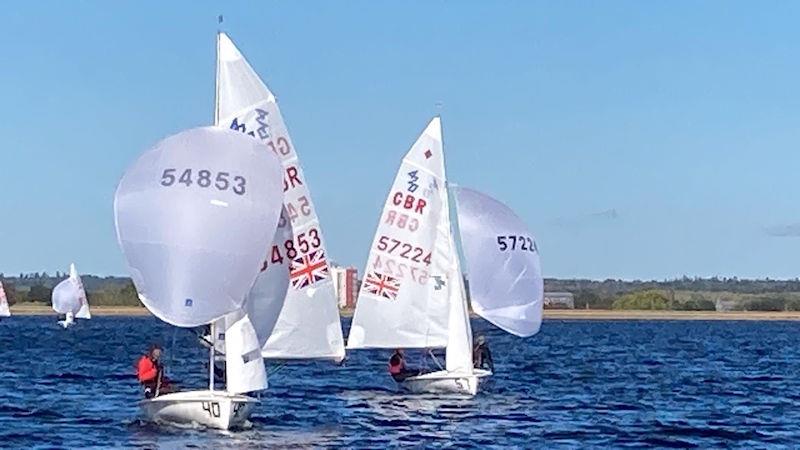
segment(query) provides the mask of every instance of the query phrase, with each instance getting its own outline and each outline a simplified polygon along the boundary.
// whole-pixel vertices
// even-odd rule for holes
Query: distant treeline
[[[574,279],[545,279],[545,290],[549,292],[570,292],[574,295],[575,307],[579,309],[643,309],[666,310],[697,310],[796,311],[800,310],[800,279],[787,280],[722,278],[694,278],[684,277],[679,279],[658,281],[630,281],[609,279],[601,281]]]
[[[58,272],[54,275],[51,275],[44,273],[21,274],[13,277],[0,273],[0,277],[10,304],[26,302],[33,302],[50,303],[52,290],[60,281],[67,278],[68,274]],[[141,305],[132,282],[128,277],[100,277],[92,275],[81,275],[81,279],[84,285],[90,305],[127,306],[137,306]]]
[[[765,311],[800,310],[800,279],[787,280],[722,278],[683,278],[673,280],[647,281],[560,279],[545,279],[546,292],[569,292],[573,294],[576,309],[645,309],[668,310],[736,310]],[[53,287],[68,275],[58,272],[53,275],[42,273],[19,274],[18,276],[0,275],[10,302],[38,302],[49,303]],[[126,277],[101,277],[90,275],[81,275],[91,305],[136,306],[140,304],[131,280]]]

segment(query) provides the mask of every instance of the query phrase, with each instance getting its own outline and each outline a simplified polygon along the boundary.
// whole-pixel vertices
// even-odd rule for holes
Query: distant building
[[[357,269],[353,267],[346,267],[331,265],[330,270],[333,281],[334,289],[335,294],[339,308],[354,308],[359,286],[357,275],[358,275]]]
[[[544,292],[544,307],[550,309],[575,309],[574,297],[572,293],[566,292]]]

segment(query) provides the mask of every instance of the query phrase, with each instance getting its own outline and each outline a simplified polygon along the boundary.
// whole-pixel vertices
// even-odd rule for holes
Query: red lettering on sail
[[[421,198],[417,198],[413,195],[401,192],[396,192],[393,197],[392,201],[395,206],[401,206],[405,209],[412,210],[416,213],[421,214],[424,212],[424,207],[428,204],[425,200]]]
[[[294,166],[290,166],[286,168],[286,174],[284,178],[284,192],[285,192],[294,187],[303,185],[303,182],[299,178],[298,169]]]

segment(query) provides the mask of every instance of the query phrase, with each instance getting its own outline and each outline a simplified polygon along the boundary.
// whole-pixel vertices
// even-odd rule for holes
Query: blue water
[[[402,446],[467,448],[518,447],[729,447],[800,446],[800,345],[800,322],[641,322],[545,321],[541,334],[523,341],[476,321],[473,326],[486,334],[495,355],[497,373],[484,392],[472,399],[399,394],[385,372],[388,351],[353,352],[343,368],[321,362],[297,363],[280,368],[270,379],[270,390],[252,417],[252,428],[232,433],[152,426],[140,420],[136,406],[141,394],[133,376],[133,363],[152,339],[166,345],[170,375],[185,387],[202,387],[206,381],[205,352],[198,347],[191,332],[176,330],[150,317],[132,318],[98,317],[63,331],[52,317],[16,317],[0,322],[0,447],[24,448],[51,447],[225,448],[310,447],[376,448]]]

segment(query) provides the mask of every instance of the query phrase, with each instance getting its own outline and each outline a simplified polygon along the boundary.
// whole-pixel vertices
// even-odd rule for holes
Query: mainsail
[[[215,123],[219,127],[237,130],[262,142],[280,159],[284,170],[283,186],[285,215],[278,232],[285,235],[272,244],[259,279],[275,279],[283,277],[291,282],[282,310],[272,333],[262,352],[264,357],[288,359],[301,358],[327,358],[340,359],[344,357],[344,347],[338,309],[328,265],[328,256],[315,209],[294,147],[273,94],[262,81],[225,33],[220,33],[218,37],[217,88]],[[262,282],[256,281],[256,291],[250,295],[274,295],[270,293],[257,292]]]
[[[73,317],[87,319],[91,318],[88,305],[87,297],[81,280],[77,272],[75,265],[71,263],[69,277],[56,285],[52,292],[52,306],[54,310],[60,314],[64,314]]]
[[[5,291],[1,281],[0,284],[0,317],[8,317],[11,315],[9,306]]]
[[[535,238],[517,215],[504,204],[484,194],[470,189],[459,187],[454,190],[457,201],[458,221],[463,251],[467,266],[471,303],[475,312],[505,331],[523,337],[531,336],[539,331],[542,319],[543,297],[543,285],[538,248]]]
[[[117,236],[141,301],[157,317],[175,326],[190,327],[204,325],[242,308],[262,265],[266,249],[270,248],[281,209],[281,170],[279,162],[261,144],[238,133],[213,127],[206,127],[186,131],[167,138],[145,153],[126,171],[117,188],[114,205]]]
[[[440,118],[436,117],[431,121],[403,159],[385,204],[370,251],[348,341],[348,348],[418,348],[445,347],[448,342],[449,301],[453,254],[449,219],[444,159]]]

